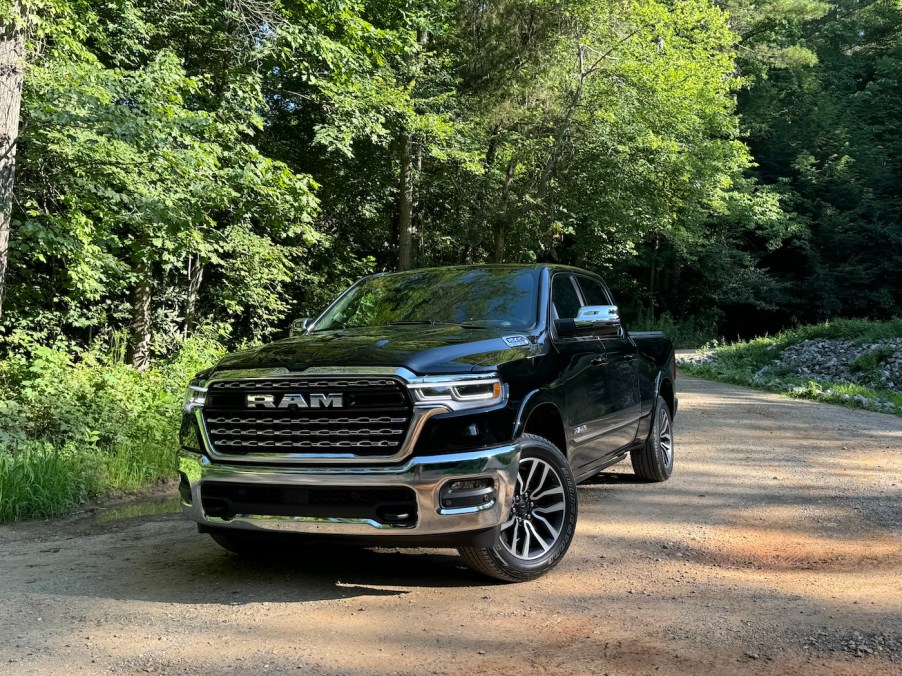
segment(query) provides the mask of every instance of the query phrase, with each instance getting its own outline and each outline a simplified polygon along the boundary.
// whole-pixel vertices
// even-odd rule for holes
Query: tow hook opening
[[[443,510],[465,508],[483,507],[493,504],[497,498],[494,480],[490,478],[479,478],[477,479],[457,479],[446,482],[442,487],[440,493],[440,505]]]
[[[414,525],[415,521],[415,510],[410,509],[410,506],[400,505],[391,505],[381,506],[376,509],[377,518],[381,523],[385,523],[393,525]]]

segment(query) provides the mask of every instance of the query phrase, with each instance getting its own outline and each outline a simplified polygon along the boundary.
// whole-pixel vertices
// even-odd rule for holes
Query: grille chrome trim
[[[361,379],[312,380],[304,379],[295,380],[275,379],[269,379],[253,380],[243,378],[224,382],[211,383],[210,390],[238,390],[255,389],[278,390],[305,387],[320,389],[335,388],[349,388],[382,387],[396,385],[398,381],[386,379],[382,380],[361,378]]]
[[[404,429],[392,429],[388,428],[376,429],[363,428],[352,430],[345,429],[331,430],[298,430],[284,429],[280,430],[228,428],[214,428],[209,430],[210,435],[244,436],[285,437],[306,437],[357,436],[382,436],[399,435],[404,433]],[[222,445],[225,441],[220,441],[218,445]]]
[[[358,455],[347,450],[354,448],[350,439],[344,439],[331,446],[322,445],[322,442],[304,441],[290,442],[283,447],[286,451],[278,452],[274,439],[271,445],[261,446],[256,450],[241,454],[218,452],[212,443],[201,409],[194,410],[194,415],[200,431],[204,447],[211,459],[234,464],[256,463],[261,464],[272,463],[290,465],[310,465],[339,463],[345,465],[368,465],[397,462],[410,456],[421,431],[427,420],[435,415],[448,412],[444,407],[415,408],[406,435],[400,445],[388,446],[385,440],[379,440],[380,446],[357,446],[357,448],[385,448],[388,453],[384,455]],[[313,449],[319,452],[300,453],[288,451],[287,445]]]
[[[348,417],[328,418],[323,417],[317,418],[294,418],[288,419],[284,418],[224,417],[208,417],[207,422],[211,424],[251,424],[255,423],[279,425],[306,424],[333,425],[338,424],[396,424],[408,422],[408,417],[395,417],[383,416],[375,417],[365,416],[353,418]]]
[[[224,440],[217,443],[219,447],[239,446],[243,448],[253,447],[268,448],[277,448],[281,447],[290,448],[387,448],[399,445],[399,442],[394,442],[383,440],[378,441],[364,440],[357,441],[345,440],[333,442],[329,441],[301,441],[285,440],[281,441],[271,440],[264,440],[248,442],[244,440]]]

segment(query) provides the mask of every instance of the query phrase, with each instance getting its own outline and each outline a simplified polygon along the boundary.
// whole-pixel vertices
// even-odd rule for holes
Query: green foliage
[[[776,70],[741,97],[740,106],[752,150],[760,165],[753,171],[758,180],[778,191],[786,208],[794,213],[802,228],[760,262],[787,292],[781,298],[779,319],[812,322],[835,316],[895,317],[902,313],[902,258],[891,253],[902,247],[902,129],[899,112],[902,101],[902,7],[893,0],[880,0],[865,4],[839,0],[821,21],[797,24],[795,34],[817,58],[817,64]]]
[[[154,350],[162,356],[197,327],[211,327],[232,344],[273,336],[296,314],[315,314],[347,281],[396,264],[401,166],[413,166],[416,265],[559,259],[608,275],[626,311],[651,323],[662,314],[732,335],[844,314],[889,317],[898,311],[899,265],[883,251],[899,244],[898,134],[899,7],[889,0],[861,7],[810,0],[687,2],[580,0],[475,2],[471,1],[263,3],[31,0],[23,4],[29,41],[5,325],[49,338],[52,325],[80,345],[134,323],[137,289],[149,289]]]
[[[891,345],[879,345],[878,346],[860,355],[850,364],[850,368],[854,371],[861,372],[872,372],[877,370],[890,358],[894,356],[895,350]]]
[[[75,354],[35,344],[10,355],[0,365],[0,520],[56,515],[90,496],[137,488],[174,473],[173,460],[185,384],[196,372],[207,367],[223,353],[220,345],[200,337],[186,341],[179,353],[144,374],[113,360],[100,348]]]
[[[820,0],[770,0],[766,2],[751,2],[747,0],[725,0],[719,3],[729,14],[732,28],[742,37],[742,49],[739,56],[738,65],[749,79],[767,79],[769,69],[802,68],[812,66],[818,62],[818,56],[804,41],[803,33],[806,26],[823,17],[831,10],[831,3]]]
[[[647,318],[628,323],[629,331],[661,331],[672,341],[676,349],[698,348],[715,340],[716,329],[713,323],[706,323],[700,318],[689,318],[677,320],[666,311],[653,321],[649,322]]]
[[[18,327],[57,324],[79,337],[126,324],[131,317],[130,292],[149,280],[155,294],[172,302],[176,322],[156,325],[164,351],[189,325],[189,302],[210,310],[203,323],[229,327],[240,316],[245,337],[266,335],[289,308],[279,292],[294,270],[302,271],[302,255],[322,238],[311,224],[317,208],[312,180],[261,154],[253,142],[263,125],[261,76],[236,63],[207,62],[199,72],[190,72],[187,55],[153,44],[176,26],[164,19],[155,29],[149,22],[161,8],[126,2],[113,6],[57,2],[57,25],[37,24],[32,63],[25,82],[11,260],[13,280],[9,295],[7,323]],[[187,267],[205,265],[207,277],[219,281],[216,296],[188,301]],[[211,7],[204,2],[180,14],[191,25],[209,23]],[[208,28],[234,34],[227,16]],[[54,287],[57,296],[47,300],[41,290]],[[74,18],[83,9],[88,19],[83,25]]]
[[[873,402],[877,400],[888,402],[893,405],[895,414],[902,416],[902,393],[895,391],[876,390],[860,385],[844,382],[827,381],[815,383],[810,381],[801,393],[793,389],[783,392],[791,396],[817,400],[842,405],[849,407],[887,412],[884,408],[877,409]]]
[[[46,518],[65,513],[87,497],[88,492],[82,469],[84,458],[82,454],[74,452],[71,448],[61,451],[48,444],[34,443],[14,454],[0,451],[0,522],[12,521],[24,518]]]

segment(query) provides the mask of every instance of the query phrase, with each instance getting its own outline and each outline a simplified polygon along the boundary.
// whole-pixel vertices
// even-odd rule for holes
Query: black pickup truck
[[[577,516],[577,484],[630,455],[634,472],[645,481],[664,481],[672,472],[674,453],[672,422],[676,410],[674,353],[671,342],[660,333],[629,333],[620,321],[611,293],[601,278],[579,269],[554,265],[515,266],[491,265],[425,269],[366,277],[349,288],[317,318],[296,321],[290,338],[227,356],[191,381],[185,402],[178,462],[183,512],[225,548],[239,553],[256,552],[274,540],[328,537],[370,546],[456,546],[469,566],[491,577],[514,582],[538,577],[558,563],[572,542]]]

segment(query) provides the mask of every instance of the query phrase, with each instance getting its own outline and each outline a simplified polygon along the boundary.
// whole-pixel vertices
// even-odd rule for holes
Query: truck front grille
[[[204,418],[208,436],[214,451],[221,454],[242,455],[259,453],[347,457],[391,456],[399,452],[406,436],[411,417],[411,405],[403,383],[392,379],[378,378],[339,378],[333,379],[292,377],[255,380],[216,381],[210,384],[204,408]]]

